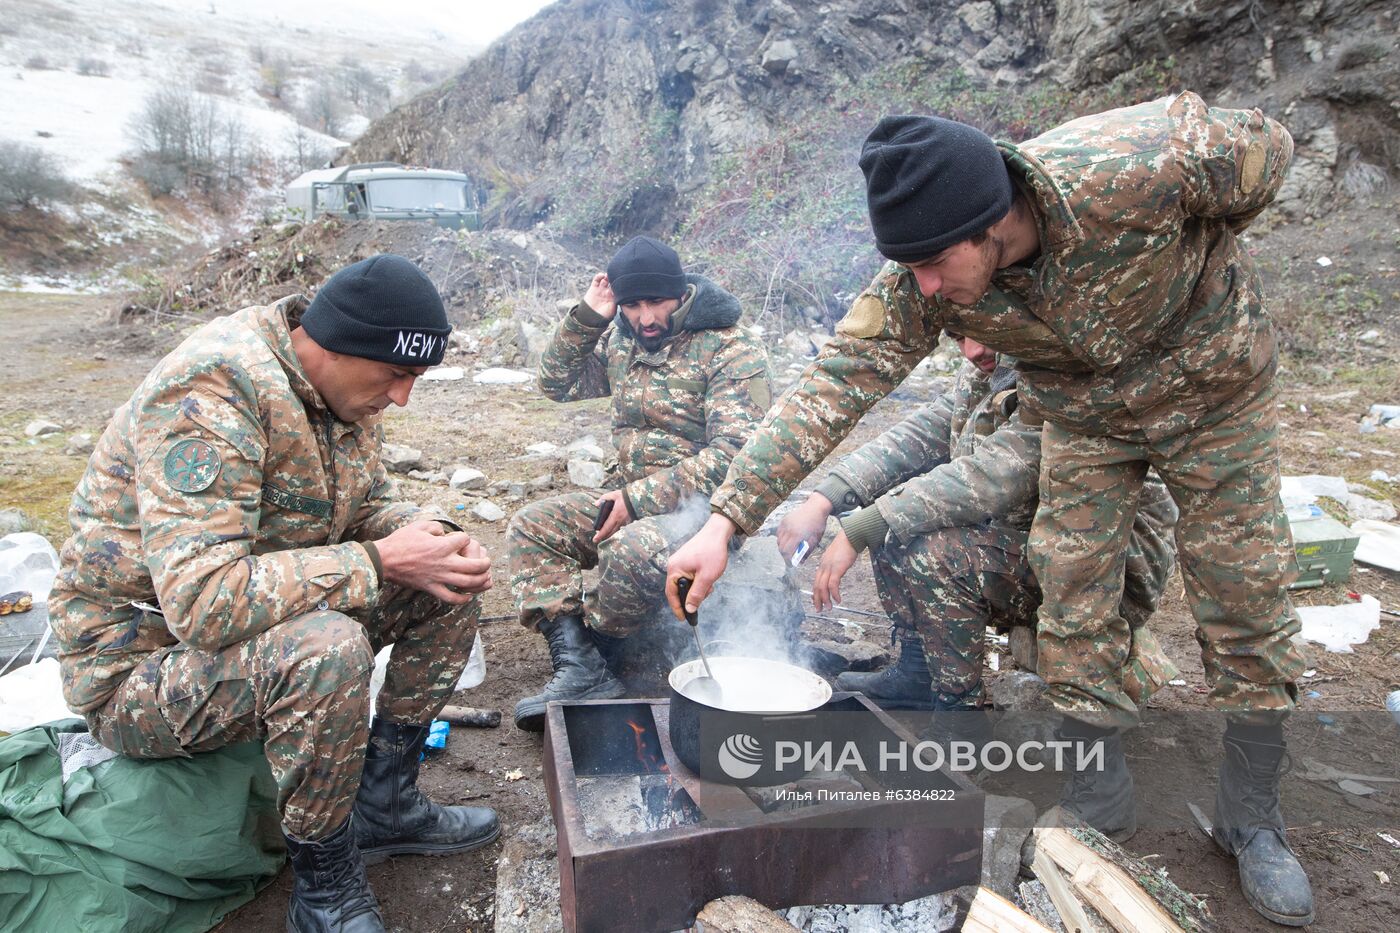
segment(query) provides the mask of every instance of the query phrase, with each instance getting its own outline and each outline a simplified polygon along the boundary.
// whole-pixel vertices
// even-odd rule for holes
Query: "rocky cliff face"
[[[973,81],[1010,98],[1051,81],[1073,90],[1102,84],[1145,62],[1171,59],[1178,82],[1223,103],[1258,105],[1289,122],[1301,156],[1285,197],[1293,213],[1315,211],[1336,194],[1372,190],[1400,171],[1400,81],[1396,14],[1389,0],[1312,0],[1277,4],[1258,0],[933,0],[835,0],[817,5],[770,0],[561,0],[509,34],[450,80],[375,123],[347,157],[461,167],[501,194],[501,217],[524,225],[549,216],[563,186],[600,184],[619,190],[607,232],[624,233],[659,225],[701,187],[724,157],[775,137],[787,121],[829,103],[838,90],[879,70],[905,66],[929,75],[960,69]]]

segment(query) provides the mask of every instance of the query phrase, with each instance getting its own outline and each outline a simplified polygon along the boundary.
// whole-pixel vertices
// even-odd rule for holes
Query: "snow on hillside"
[[[333,136],[311,118],[318,84],[331,85],[335,66],[359,65],[375,82],[375,110],[382,110],[459,66],[476,49],[421,20],[353,15],[302,15],[311,5],[275,3],[270,0],[219,0],[215,3],[171,0],[5,0],[0,5],[0,138],[33,143],[44,149],[71,178],[90,184],[112,173],[133,144],[127,127],[151,91],[162,86],[186,87],[217,102],[227,115],[235,115],[265,153],[275,158],[293,153],[298,124],[304,127],[302,145],[329,152],[363,129],[371,115],[351,101],[339,100]]]

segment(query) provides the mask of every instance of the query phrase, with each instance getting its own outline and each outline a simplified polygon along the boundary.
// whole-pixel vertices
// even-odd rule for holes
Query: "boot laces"
[[[340,918],[344,920],[377,910],[378,903],[369,886],[362,861],[355,844],[353,834],[346,833],[341,844],[334,847],[336,851],[325,853],[330,864],[324,867],[325,886],[342,892],[345,896],[339,901]]]

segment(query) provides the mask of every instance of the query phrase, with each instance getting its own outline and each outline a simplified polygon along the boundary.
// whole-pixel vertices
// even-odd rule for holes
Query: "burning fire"
[[[641,725],[629,719],[627,723],[633,734],[636,760],[649,772],[657,772],[670,774],[668,765],[660,757],[659,752],[649,750],[647,746],[647,730]]]

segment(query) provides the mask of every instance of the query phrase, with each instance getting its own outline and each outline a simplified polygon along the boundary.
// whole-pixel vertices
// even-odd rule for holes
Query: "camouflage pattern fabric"
[[[1093,442],[1136,444],[1141,456],[1161,470],[1183,514],[1177,544],[1188,573],[1201,563],[1191,549],[1194,530],[1236,515],[1228,500],[1238,492],[1212,497],[1170,477],[1169,449],[1189,448],[1195,435],[1251,427],[1241,414],[1271,387],[1277,364],[1276,333],[1263,304],[1259,274],[1238,236],[1274,198],[1285,176],[1294,145],[1284,128],[1258,111],[1213,108],[1191,93],[1079,119],[1021,144],[998,144],[1040,227],[1041,252],[1033,267],[1000,269],[983,298],[970,307],[922,297],[908,268],[888,262],[854,304],[829,343],[736,457],[711,506],[749,534],[833,450],[868,410],[902,381],[931,350],[945,327],[1018,359],[1022,418],[1055,424],[1057,469],[1067,477],[1079,467],[1076,450]],[[1224,627],[1200,618],[1207,656],[1240,659],[1237,644],[1214,644],[1228,628],[1268,642],[1277,637],[1285,574],[1269,565],[1239,583],[1232,604],[1249,610]],[[1081,582],[1083,589],[1097,588],[1096,598],[1074,606],[1057,604],[1073,587],[1052,557],[1062,542],[1047,532],[1032,544],[1046,551],[1038,573],[1061,630],[1097,631],[1103,622],[1086,616],[1090,604],[1116,606],[1122,571]],[[1231,663],[1222,669],[1262,678],[1259,689],[1216,687],[1216,703],[1237,692],[1236,707],[1286,693],[1265,666]],[[1254,464],[1277,463],[1277,438],[1263,429],[1257,436],[1237,438]],[[1239,537],[1245,552],[1274,549],[1283,513],[1277,508],[1269,521],[1253,523],[1260,538]],[[1137,488],[1100,491],[1104,503],[1121,500],[1118,515],[1132,515]],[[1095,702],[1060,691],[1067,705],[1077,711]],[[1036,524],[1049,529],[1048,504],[1043,492]]]
[[[1148,462],[1159,472],[1181,508],[1177,540],[1187,597],[1195,618],[1212,705],[1229,712],[1288,711],[1297,699],[1294,682],[1306,664],[1292,640],[1300,627],[1285,589],[1293,574],[1292,540],[1280,498],[1276,393],[1268,390],[1230,420],[1160,445],[1072,434],[1056,425],[1046,424],[1040,507],[1031,534],[1032,563],[1044,593],[1037,640],[1040,673],[1051,685],[1049,696],[1059,709],[1125,726],[1134,722],[1138,711],[1119,680],[1129,645],[1128,622],[1116,611],[1120,589],[1105,581],[1123,580],[1125,541]]]
[[[374,654],[386,644],[394,644],[376,714],[398,722],[426,723],[432,720],[447,702],[468,658],[479,615],[479,599],[454,608],[426,594],[389,586],[376,609],[351,616],[335,611],[316,611],[283,621],[234,645],[213,652],[177,645],[152,652],[131,672],[105,704],[87,714],[94,736],[108,747],[137,759],[185,756],[248,740],[261,739],[276,783],[284,829],[300,839],[317,839],[341,825],[350,815],[359,784],[368,732],[369,684]]]
[[[673,336],[660,349],[648,353],[637,343],[620,311],[611,323],[580,301],[559,324],[539,366],[539,383],[544,394],[559,402],[612,396],[613,438],[619,453],[619,470],[634,518],[671,513],[685,496],[698,493],[708,495],[721,483],[730,462],[771,404],[771,379],[768,353],[759,339],[737,323],[741,310],[737,299],[701,275],[688,275],[688,295],[672,318]]]
[[[360,617],[393,596],[381,590],[372,560],[360,541],[376,540],[413,521],[446,517],[398,499],[380,457],[381,433],[377,417],[350,424],[336,420],[308,380],[289,337],[306,302],[297,296],[270,306],[246,309],[200,327],[154,369],[107,425],[75,493],[69,516],[74,533],[64,545],[50,605],[66,700],[72,709],[85,713],[98,737],[122,738],[97,720],[98,710],[109,724],[126,719],[153,744],[122,740],[132,755],[180,754],[179,722],[162,738],[160,705],[147,702],[166,675],[161,665],[209,664],[212,675],[239,663],[251,668],[270,650],[319,657],[320,650],[292,648],[297,632],[317,642],[317,631],[281,629],[292,620],[343,614]],[[386,684],[386,710],[418,716],[426,707],[419,674],[412,676],[401,704]],[[347,695],[358,689],[352,651],[326,669],[319,683],[344,672]],[[195,744],[211,741],[198,722],[186,738]],[[420,667],[446,648],[437,644],[421,650]],[[334,643],[340,645],[345,626],[329,626]],[[319,755],[359,754],[317,747]],[[213,708],[217,718],[227,698],[220,694]],[[332,780],[323,761],[320,780]]]
[[[952,390],[841,460],[817,490],[839,504],[876,508],[889,526],[889,538],[871,550],[877,588],[883,605],[897,625],[919,631],[941,703],[974,703],[980,700],[985,626],[1035,625],[1041,591],[1026,559],[1026,542],[1037,503],[1042,430],[1024,425],[1016,414],[1015,376],[1003,367],[987,375],[969,363],[961,367]],[[1123,612],[1138,629],[1155,610],[1175,567],[1175,551],[1170,538],[1178,512],[1161,480],[1150,475],[1129,537]],[[1146,677],[1130,674],[1137,696]]]
[[[568,614],[582,614],[590,627],[612,637],[628,637],[663,605],[666,561],[672,549],[698,530],[708,514],[699,507],[668,515],[637,520],[626,525],[600,545],[592,542],[596,495],[579,491],[532,503],[513,515],[507,535],[511,587],[522,624],[535,629],[542,620]],[[583,571],[599,567],[598,588],[585,593]]]

